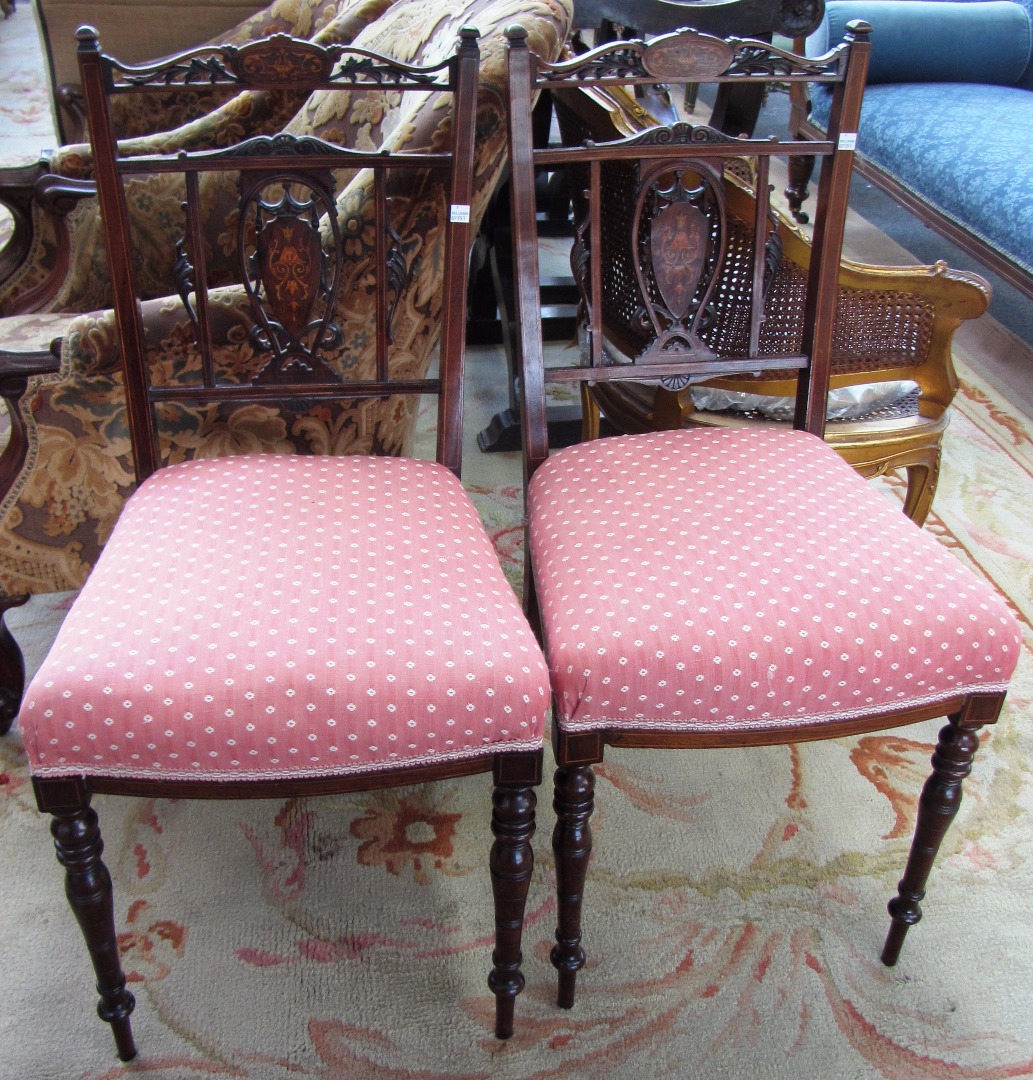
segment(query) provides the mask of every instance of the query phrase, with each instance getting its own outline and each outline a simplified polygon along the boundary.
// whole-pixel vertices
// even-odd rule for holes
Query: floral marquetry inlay
[[[684,201],[666,206],[652,224],[650,239],[654,274],[660,294],[672,315],[681,320],[689,313],[692,298],[704,264],[706,250],[707,222],[699,210]]]
[[[243,46],[233,58],[231,65],[234,72],[246,78],[250,83],[263,82],[276,85],[288,85],[301,79],[308,80],[328,77],[334,65],[334,53],[314,44],[298,41],[287,35],[275,35],[267,39]]]
[[[259,273],[273,312],[287,331],[296,336],[303,330],[312,311],[316,297],[315,288],[319,278],[321,249],[318,233],[300,221],[275,218],[265,228],[259,248]]]
[[[332,377],[322,358],[322,351],[338,347],[343,336],[333,317],[340,261],[324,248],[320,232],[320,219],[332,219],[332,177],[326,176],[326,188],[296,180],[261,181],[247,194],[247,202],[239,224],[241,260],[246,270],[245,283],[257,321],[252,335],[258,347],[271,353],[269,361],[255,381],[277,381],[283,374],[293,378],[307,372],[322,378]],[[340,250],[335,240],[331,252]]]

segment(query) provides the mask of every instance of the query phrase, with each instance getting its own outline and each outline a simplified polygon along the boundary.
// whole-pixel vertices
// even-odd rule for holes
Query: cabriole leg
[[[101,859],[103,848],[96,812],[88,806],[88,799],[80,808],[54,812],[51,828],[58,860],[66,870],[66,894],[84,936],[97,977],[97,989],[100,995],[97,1015],[111,1025],[120,1059],[128,1062],[136,1053],[129,1018],[135,1004],[134,996],[126,989],[126,981],[119,957],[115,928],[110,874]]]
[[[490,855],[490,869],[494,899],[496,936],[492,968],[487,981],[496,998],[496,1036],[503,1040],[513,1034],[515,1001],[525,982],[521,967],[522,962],[521,943],[526,902],[533,869],[533,852],[530,841],[535,831],[535,813],[537,798],[532,786],[540,781],[541,755],[534,755],[534,760],[529,763],[538,775],[529,781],[507,781],[500,778],[500,769],[496,767],[496,785],[493,795],[492,831],[495,838]]]
[[[979,744],[977,732],[986,720],[963,722],[963,714],[957,714],[940,730],[938,743],[932,757],[933,771],[924,785],[919,804],[915,834],[904,875],[898,886],[898,895],[889,901],[888,908],[892,922],[881,956],[882,962],[890,967],[897,962],[906,934],[922,917],[920,903],[925,895],[925,886],[934,860],[943,839],[961,804],[963,781],[970,773],[975,752]]]
[[[589,765],[556,769],[554,806],[558,818],[552,839],[556,865],[558,912],[556,942],[551,953],[551,962],[558,972],[558,1006],[570,1009],[574,1003],[576,975],[585,963],[585,955],[581,945],[581,918],[583,894],[592,842],[589,819],[593,810],[595,774]]]

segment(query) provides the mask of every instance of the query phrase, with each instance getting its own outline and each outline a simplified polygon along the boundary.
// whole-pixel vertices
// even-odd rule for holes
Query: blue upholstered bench
[[[857,170],[983,264],[1033,297],[1033,0],[829,0],[821,27],[807,40],[807,53],[818,56],[841,41],[849,20],[862,17],[873,26],[871,62],[858,135]],[[827,89],[811,87],[810,116],[798,109],[797,122],[802,136],[821,137],[831,101]]]

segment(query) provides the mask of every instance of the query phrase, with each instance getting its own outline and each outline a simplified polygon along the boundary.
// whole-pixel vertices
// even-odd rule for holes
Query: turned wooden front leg
[[[787,165],[789,183],[784,193],[787,199],[790,210],[796,221],[802,224],[808,223],[809,215],[802,209],[802,205],[809,195],[809,189],[808,185],[815,166],[816,159],[814,155],[795,155],[788,158]]]
[[[111,877],[101,858],[103,847],[95,811],[88,804],[75,810],[55,812],[51,827],[58,859],[66,872],[66,895],[85,938],[97,978],[97,989],[100,995],[98,1010],[99,1017],[112,1026],[118,1054],[123,1062],[132,1059],[136,1053],[129,1018],[135,1004],[134,996],[126,989],[126,980],[119,957],[114,920]]]
[[[590,766],[559,768],[555,774],[554,806],[557,818],[553,839],[556,866],[558,913],[556,941],[551,953],[551,960],[558,973],[558,1006],[571,1009],[574,1001],[576,974],[585,964],[585,955],[581,945],[581,918],[583,894],[592,843],[589,819],[593,811],[595,776]]]
[[[887,904],[892,922],[881,956],[882,962],[890,967],[897,962],[906,934],[922,917],[921,902],[932,865],[943,839],[961,804],[963,781],[970,773],[975,752],[979,744],[978,732],[985,722],[994,722],[1004,696],[999,699],[982,699],[990,704],[990,716],[985,707],[968,708],[955,716],[940,730],[938,743],[931,759],[933,770],[925,784],[920,798],[915,834],[904,874],[898,886],[898,894]]]
[[[492,832],[495,838],[490,855],[490,869],[494,899],[496,936],[493,965],[487,981],[496,998],[496,1038],[508,1038],[513,1034],[515,999],[524,987],[521,945],[525,908],[533,867],[533,851],[530,843],[535,831],[535,813],[537,798],[532,786],[538,779],[528,783],[499,782],[496,772],[496,786],[493,796]],[[536,759],[540,779],[541,757]]]

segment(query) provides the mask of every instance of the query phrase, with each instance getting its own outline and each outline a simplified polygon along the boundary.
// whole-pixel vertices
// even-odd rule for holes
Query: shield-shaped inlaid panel
[[[259,273],[271,314],[292,336],[297,337],[308,324],[317,297],[321,271],[321,243],[318,231],[299,218],[275,218],[264,225],[259,238]]]
[[[692,299],[696,292],[705,260],[708,225],[706,217],[697,209],[684,201],[668,205],[651,223],[650,244],[654,278],[664,303],[674,318],[681,320],[688,314]]]

